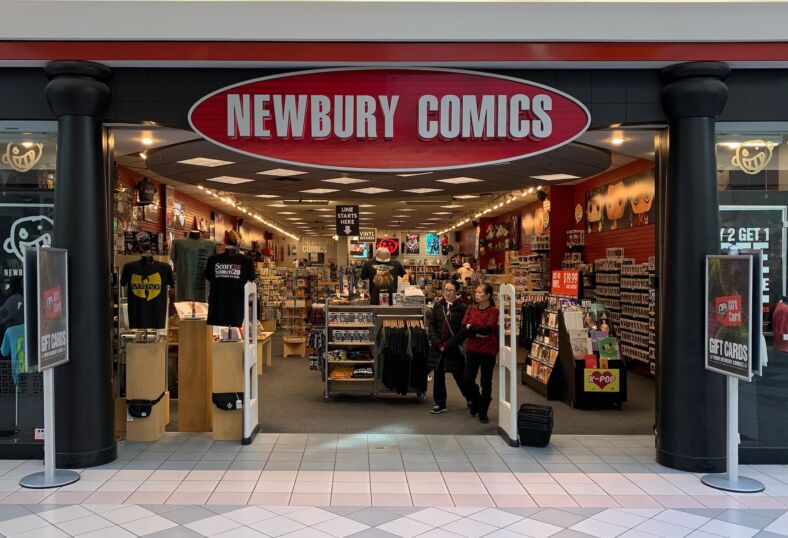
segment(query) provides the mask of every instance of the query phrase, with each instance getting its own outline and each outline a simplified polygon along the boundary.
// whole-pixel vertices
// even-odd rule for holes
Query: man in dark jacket
[[[430,350],[428,360],[428,366],[434,373],[433,395],[435,404],[430,413],[437,414],[446,412],[447,391],[445,377],[446,372],[451,373],[461,392],[465,395],[465,385],[463,381],[465,366],[465,357],[460,346],[463,336],[461,335],[462,323],[467,307],[458,297],[458,284],[452,280],[448,280],[443,283],[442,298],[435,302],[429,324]]]

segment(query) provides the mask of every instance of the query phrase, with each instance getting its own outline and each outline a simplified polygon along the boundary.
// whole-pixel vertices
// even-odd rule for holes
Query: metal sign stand
[[[22,478],[19,483],[22,487],[37,489],[53,488],[67,485],[80,480],[80,474],[74,471],[55,469],[55,418],[54,395],[54,368],[48,368],[43,371],[44,397],[44,429],[45,433],[44,444],[44,471],[31,474]]]
[[[731,376],[727,376],[727,472],[723,474],[710,474],[702,477],[702,483],[713,488],[731,492],[748,493],[755,493],[763,491],[766,487],[760,482],[751,478],[739,476],[738,469],[738,378]]]

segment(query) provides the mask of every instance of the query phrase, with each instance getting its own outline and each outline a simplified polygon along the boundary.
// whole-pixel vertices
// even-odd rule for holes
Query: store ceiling
[[[535,200],[535,193],[527,194],[527,189],[545,185],[577,182],[628,162],[635,158],[653,158],[653,130],[627,132],[625,144],[615,145],[610,140],[621,135],[613,131],[597,131],[586,133],[579,141],[542,155],[498,165],[432,173],[403,177],[396,174],[370,173],[343,173],[299,166],[285,165],[232,152],[199,138],[193,132],[122,125],[115,132],[116,161],[140,173],[169,184],[230,214],[244,214],[199,187],[230,194],[265,217],[280,222],[286,230],[296,233],[334,234],[334,205],[344,203],[361,204],[362,227],[405,230],[440,230],[453,221],[487,207],[491,201],[512,190],[523,191],[518,203],[528,203]],[[196,158],[215,159],[229,163],[217,166],[203,166],[179,162]],[[546,174],[566,174],[580,177],[563,181],[542,181],[531,177]],[[217,182],[209,179],[223,177],[252,180],[236,184]],[[481,181],[453,183],[439,181],[458,177],[473,178]],[[349,185],[325,180],[350,178],[364,180]],[[302,172],[296,175],[280,172],[273,175],[259,174],[271,170]],[[369,187],[389,190],[385,192],[355,192]],[[289,202],[291,200],[327,200],[323,203]],[[406,192],[414,189],[441,189],[428,192]],[[142,144],[143,138],[153,139],[148,146]],[[333,189],[329,193],[312,189]]]

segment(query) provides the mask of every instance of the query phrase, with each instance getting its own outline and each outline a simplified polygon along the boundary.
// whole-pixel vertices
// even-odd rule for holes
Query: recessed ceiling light
[[[418,210],[411,208],[401,208],[397,210],[407,212],[413,212]]]
[[[234,164],[234,162],[208,158],[200,157],[179,161],[176,161],[181,164],[187,164],[199,166],[210,167],[215,167],[227,165]]]
[[[140,139],[140,140],[143,145],[148,146],[152,145],[154,141],[152,137],[144,137]]]
[[[368,194],[375,194],[387,192],[391,192],[391,189],[387,189],[376,187],[366,187],[368,188],[357,189],[353,189],[353,192]]]
[[[229,184],[240,184],[255,181],[251,179],[229,176],[219,176],[212,178],[208,178],[207,181]]]
[[[281,202],[275,202],[277,203],[269,204],[267,205],[270,207],[277,207],[281,208],[282,207],[287,207]],[[258,197],[269,197],[267,196],[262,196],[258,195]]]
[[[449,215],[452,213],[450,212],[434,212],[435,215]]]
[[[300,221],[304,219],[301,217],[287,217],[286,220],[296,221]]]
[[[372,215],[376,214],[374,212],[364,211],[360,211],[359,214],[362,215]]]
[[[579,176],[572,175],[560,173],[555,174],[551,174],[535,176],[530,176],[531,178],[541,180],[549,181],[553,181],[573,179],[579,179]]]
[[[614,145],[622,145],[625,141],[626,139],[622,137],[616,137],[610,139],[610,143]]]
[[[336,189],[320,188],[315,188],[313,189],[304,190],[300,191],[300,192],[312,194],[325,194],[329,193],[338,192],[338,190]]]
[[[368,180],[355,178],[345,177],[339,177],[341,178],[336,178],[321,180],[324,182],[340,184],[352,184],[364,182],[368,182]]]
[[[375,207],[375,204],[363,204],[358,206],[361,208],[366,208]]]
[[[463,207],[462,205],[458,204],[452,204],[448,205],[443,205],[440,207],[445,208],[453,209],[455,208],[459,208]]]
[[[420,173],[412,173],[400,174],[396,174],[400,177],[410,177],[424,175],[430,174],[433,172],[422,172]]]
[[[483,180],[475,178],[467,177],[456,177],[454,178],[440,179],[435,181],[444,183],[455,184],[461,184],[477,182],[482,182]]]
[[[397,214],[399,215],[393,215],[393,217],[402,218],[407,218],[411,216],[409,215],[401,215]]]
[[[262,175],[274,176],[279,177],[285,177],[306,174],[307,172],[284,169],[275,169],[258,172],[257,174]]]
[[[284,212],[278,212],[278,214],[283,215],[293,215],[297,213],[293,212],[286,211]]]
[[[455,195],[454,198],[459,199],[468,199],[479,198],[479,195],[464,194],[462,195]]]
[[[441,191],[444,189],[428,188],[417,188],[415,189],[407,189],[402,192],[406,192],[418,194],[423,194]]]
[[[314,211],[323,212],[333,212],[336,210],[333,208],[316,208],[318,209],[314,209]]]
[[[426,219],[426,220],[433,221],[437,221],[442,219],[439,217],[431,217]]]
[[[323,218],[335,218],[335,215],[331,215],[321,214],[322,215],[318,215],[318,217]]]
[[[278,198],[279,196],[280,195],[266,194],[257,194],[259,195],[255,195],[255,197],[264,198]],[[279,203],[277,204],[272,204],[273,207],[283,207],[283,204]]]

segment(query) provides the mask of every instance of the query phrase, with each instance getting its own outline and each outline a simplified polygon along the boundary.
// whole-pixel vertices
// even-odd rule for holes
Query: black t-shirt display
[[[141,260],[124,264],[121,276],[121,285],[126,286],[128,302],[129,327],[136,329],[159,329],[164,328],[166,323],[168,288],[174,286],[173,272],[170,265],[153,260]]]
[[[238,327],[243,324],[244,314],[244,287],[247,282],[254,280],[255,274],[253,263],[250,257],[234,253],[227,252],[211,256],[207,260],[205,275],[210,285],[207,324],[212,325]]]
[[[369,281],[370,305],[379,305],[380,291],[386,291],[392,293],[396,292],[398,284],[398,278],[404,276],[406,273],[400,262],[391,260],[384,262],[374,259],[365,263],[362,269],[361,278]]]
[[[216,245],[213,241],[187,237],[189,238],[177,239],[172,243],[171,258],[175,265],[176,280],[175,301],[195,301],[206,302],[205,270],[207,259],[216,252]]]

